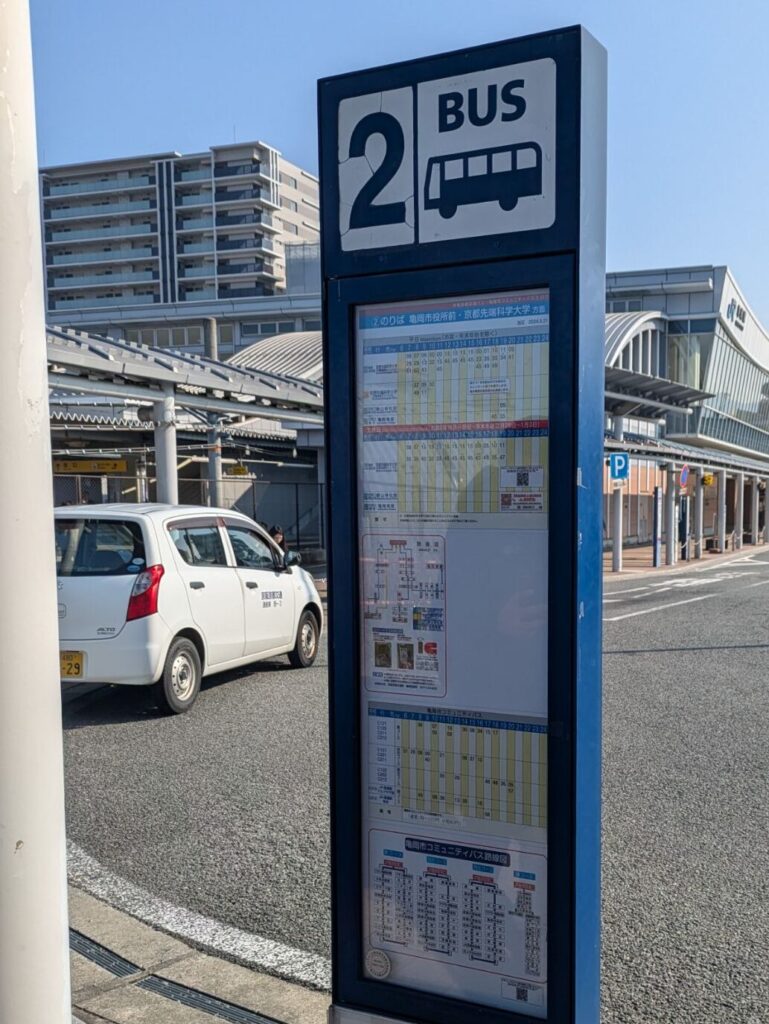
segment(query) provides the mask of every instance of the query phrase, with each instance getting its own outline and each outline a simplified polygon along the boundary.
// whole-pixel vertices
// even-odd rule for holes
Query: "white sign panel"
[[[343,100],[339,106],[339,176],[341,248],[345,251],[504,234],[549,228],[555,221],[555,179],[556,68],[554,60],[545,58]],[[417,116],[414,122],[415,93]]]
[[[364,766],[363,806],[364,964],[369,977],[543,1017],[547,1006],[547,814],[548,682],[547,661],[550,294],[545,289],[360,306],[356,309],[359,545],[362,604],[360,685]]]

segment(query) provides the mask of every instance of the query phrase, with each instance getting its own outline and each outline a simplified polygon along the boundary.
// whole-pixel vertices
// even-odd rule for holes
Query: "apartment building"
[[[42,169],[40,175],[47,313],[50,322],[162,345],[202,349],[205,321],[221,319],[219,334],[225,349],[234,345],[242,318],[257,311],[255,334],[260,332],[260,322],[288,324],[281,299],[286,287],[286,245],[317,243],[319,230],[318,179],[283,158],[277,150],[261,141],[212,147],[206,152],[184,155],[174,152]],[[310,303],[313,324],[317,316],[317,301]],[[305,326],[301,318],[294,318],[298,330]]]

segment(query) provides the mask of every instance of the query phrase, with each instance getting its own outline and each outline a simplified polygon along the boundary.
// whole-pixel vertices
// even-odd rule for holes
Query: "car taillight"
[[[150,566],[136,577],[129,601],[127,612],[126,621],[130,621],[157,613],[159,587],[161,579],[164,573],[164,567],[159,564]]]

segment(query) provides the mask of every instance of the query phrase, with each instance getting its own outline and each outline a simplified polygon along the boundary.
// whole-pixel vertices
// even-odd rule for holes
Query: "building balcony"
[[[43,182],[43,197],[59,197],[63,196],[95,194],[116,191],[124,191],[134,189],[144,189],[155,186],[156,182],[155,177],[143,176],[144,177],[116,178],[103,181],[97,181],[57,185],[53,183]]]
[[[197,193],[177,194],[176,201],[176,206],[210,206],[212,202],[212,192],[201,192]]]
[[[264,269],[264,263],[260,260],[247,263],[228,265],[220,263],[218,266],[218,276],[222,278],[231,276],[235,277],[260,275]]]
[[[261,165],[257,162],[250,161],[231,165],[223,164],[214,164],[214,175],[216,179],[222,178],[241,177],[253,176],[261,173]]]
[[[112,297],[81,297],[55,300],[49,304],[49,309],[55,310],[66,309],[80,309],[128,306],[151,305],[159,302],[159,295],[125,295]]]
[[[258,188],[252,188],[248,189],[216,189],[215,196],[217,206],[251,201],[262,197],[262,190]]]
[[[232,239],[217,239],[217,252],[231,252],[235,251],[243,253],[257,253],[266,252],[273,253],[275,250],[274,245],[271,239],[259,237]]]
[[[203,301],[212,299],[216,299],[216,289],[211,287],[195,290],[181,288],[181,297],[182,301]]]
[[[73,290],[85,287],[111,287],[122,284],[129,283],[154,281],[159,279],[158,271],[137,271],[124,273],[89,275],[54,278],[47,284],[49,289],[62,289]]]
[[[52,266],[92,263],[108,263],[157,257],[157,249],[150,247],[144,248],[124,249],[107,252],[100,250],[93,252],[86,252],[63,255],[58,255],[54,252],[48,254],[47,265]]]
[[[180,267],[178,275],[179,279],[200,278],[214,278],[216,275],[216,270],[213,263],[202,266]]]
[[[177,249],[178,254],[210,253],[213,254],[214,248],[214,241],[212,237],[201,242],[187,243],[182,243]]]
[[[258,213],[225,213],[217,214],[216,221],[217,228],[224,228],[230,231],[242,229],[248,229],[252,230],[255,225],[259,226],[260,230],[278,234],[278,229],[274,227],[272,216],[262,211]]]
[[[45,214],[45,220],[79,219],[130,213],[140,213],[156,209],[156,200],[139,200],[131,202],[63,208],[53,207],[46,207]]]
[[[232,285],[227,284],[219,286],[219,290],[218,299],[225,299],[252,298],[272,294],[272,289],[266,289],[263,285],[258,284],[254,284],[243,287],[236,287]]]
[[[211,176],[211,171],[210,167],[206,167],[183,170],[176,170],[174,178],[175,182],[181,182],[210,180]]]
[[[84,240],[98,241],[104,238],[125,237],[130,237],[138,235],[157,234],[156,226],[140,224],[141,225],[125,225],[106,228],[93,227],[85,229],[62,231],[46,231],[46,242],[66,242]]]
[[[176,227],[176,232],[195,231],[199,231],[205,229],[211,229],[213,226],[213,216],[177,220]]]

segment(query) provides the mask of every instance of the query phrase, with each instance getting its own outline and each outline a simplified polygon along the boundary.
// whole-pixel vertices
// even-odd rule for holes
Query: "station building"
[[[605,469],[604,540],[613,549],[615,569],[622,546],[655,544],[655,487],[664,491],[664,514],[656,514],[668,564],[682,552],[698,558],[705,549],[729,550],[764,537],[766,479],[769,475],[769,336],[753,312],[727,266],[695,266],[648,271],[608,274],[606,294],[606,452],[625,451],[630,457],[629,482],[615,491],[608,465]],[[685,533],[692,539],[688,547],[682,543]]]
[[[605,356],[604,545],[608,565],[621,569],[624,557],[636,564],[669,563],[765,541],[765,499],[769,468],[769,338],[726,266],[694,266],[608,274],[606,290]],[[324,435],[321,427],[278,423],[272,436],[239,436],[237,423],[228,424],[229,457],[245,476],[238,482],[239,501],[245,509],[267,507],[281,519],[288,537],[312,533],[314,544],[323,548]],[[285,294],[253,299],[265,329],[218,354],[231,366],[321,386],[323,369],[317,245],[300,245],[291,287]],[[58,400],[53,428],[61,459],[78,444],[81,452],[106,440],[89,408],[92,423],[79,422],[76,402]],[[193,458],[193,434],[184,473],[186,500],[207,500],[205,441],[201,439]],[[124,442],[143,449],[148,462],[148,487],[152,488],[152,439],[148,435],[139,443],[140,421],[122,439],[120,419],[112,408],[110,444],[118,451]],[[619,487],[611,480],[609,456],[620,451],[629,457],[629,477]],[[290,322],[261,307],[279,303],[297,313]],[[260,500],[243,492],[250,486],[260,489]],[[223,307],[210,309],[219,327]],[[144,337],[128,335],[123,342],[144,342]],[[203,346],[181,350],[187,359]],[[93,334],[115,334],[104,325]],[[294,432],[290,438],[279,432],[287,426]],[[98,494],[104,482],[91,481]]]

